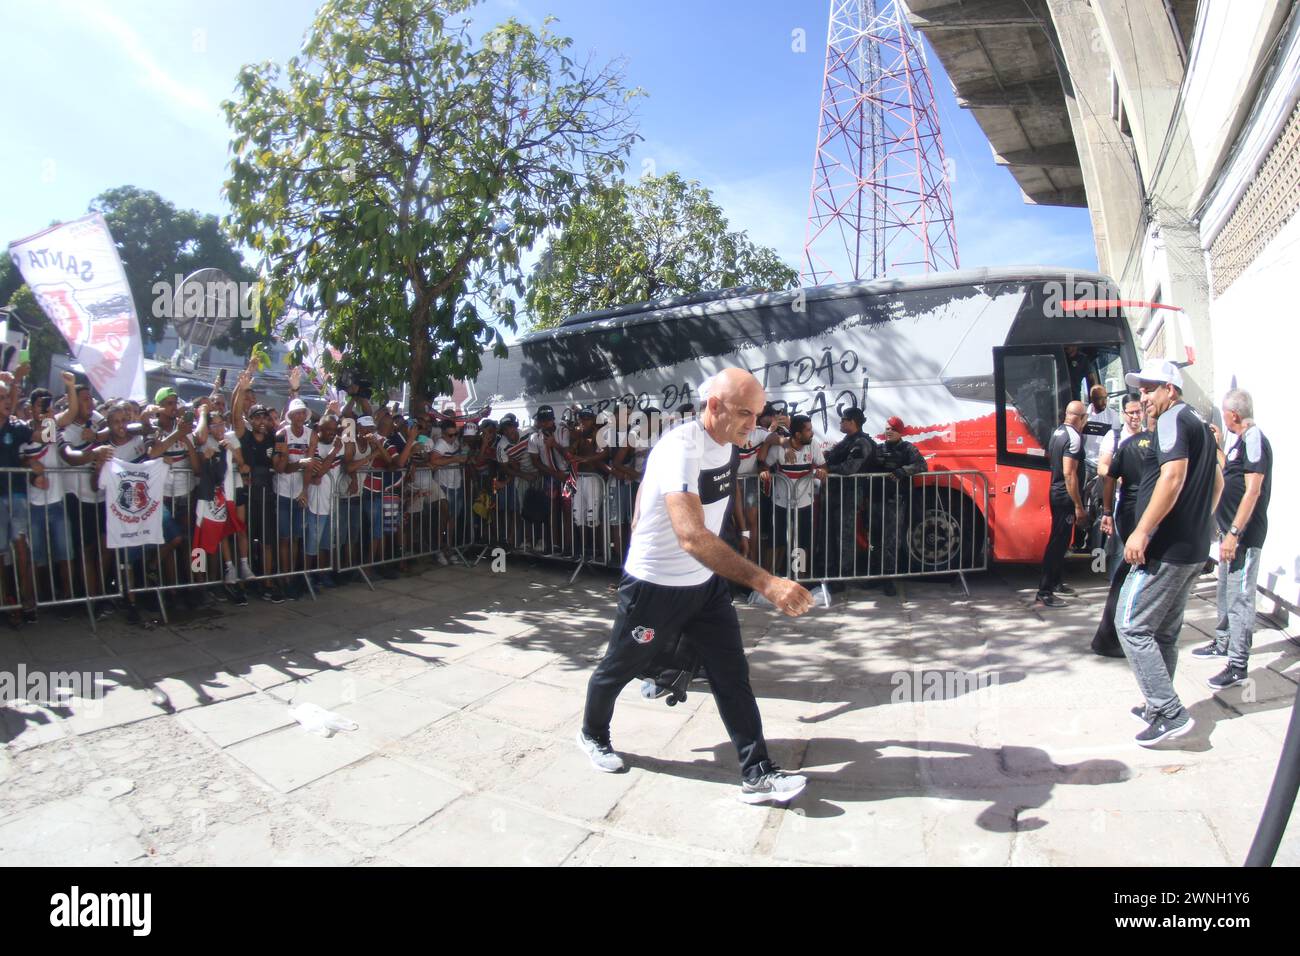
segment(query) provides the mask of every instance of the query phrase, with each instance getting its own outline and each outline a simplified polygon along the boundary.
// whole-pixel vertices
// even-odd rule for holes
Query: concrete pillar
[[[1047,0],[1069,76],[1062,78],[1073,135],[1076,143],[1089,204],[1100,271],[1120,279],[1116,272],[1124,267],[1142,210],[1138,177],[1125,140],[1110,112],[1111,95],[1109,81],[1108,56],[1092,6],[1085,0]]]
[[[1185,69],[1178,39],[1170,22],[1163,0],[1091,0],[1098,26],[1124,103],[1139,163],[1147,183],[1151,183],[1173,118]],[[1194,160],[1188,151],[1168,150],[1164,159],[1165,167],[1175,160],[1193,168]],[[1184,206],[1190,199],[1190,177],[1181,175],[1173,178],[1188,196],[1166,195],[1169,201],[1182,201]]]

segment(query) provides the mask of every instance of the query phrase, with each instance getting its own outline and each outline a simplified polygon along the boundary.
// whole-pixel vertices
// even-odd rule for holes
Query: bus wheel
[[[948,500],[932,500],[925,502],[925,506],[913,510],[913,520],[906,537],[904,560],[906,566],[922,571],[936,571],[974,569],[982,566],[985,530],[983,517],[968,497],[954,492]]]

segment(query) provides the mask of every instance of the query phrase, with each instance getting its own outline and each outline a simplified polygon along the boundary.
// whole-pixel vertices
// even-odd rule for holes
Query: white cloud
[[[93,33],[105,37],[107,47],[119,51],[136,69],[136,79],[142,87],[150,91],[188,125],[213,132],[224,142],[227,137],[224,119],[219,108],[219,97],[179,79],[163,67],[135,28],[107,6],[91,2],[71,2],[60,5],[67,11],[67,22],[78,23]]]

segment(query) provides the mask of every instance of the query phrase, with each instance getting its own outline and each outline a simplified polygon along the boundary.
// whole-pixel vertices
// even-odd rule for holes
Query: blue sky
[[[0,33],[7,41],[0,73],[8,92],[0,170],[5,196],[0,208],[0,244],[25,236],[56,220],[82,216],[90,199],[106,188],[127,184],[155,190],[179,206],[222,215],[228,135],[217,103],[230,94],[240,65],[265,59],[284,60],[295,53],[318,5],[312,0],[116,0],[112,2],[49,0],[39,3],[0,2]],[[663,0],[617,3],[588,0],[489,0],[473,14],[483,26],[512,15],[537,24],[548,12],[560,18],[553,28],[574,38],[574,54],[626,59],[627,82],[649,92],[636,106],[643,138],[630,159],[629,173],[636,174],[649,159],[658,173],[677,170],[712,190],[734,227],[775,248],[795,268],[800,264],[823,67],[828,0]],[[989,145],[972,117],[957,108],[938,59],[930,56],[946,145],[955,165],[956,226],[963,266],[1040,263],[1095,270],[1096,260],[1087,210],[1025,206],[1010,174],[993,164]],[[806,30],[807,52],[792,51],[792,31]]]

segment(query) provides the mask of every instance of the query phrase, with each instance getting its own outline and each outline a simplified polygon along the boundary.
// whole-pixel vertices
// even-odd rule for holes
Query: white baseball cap
[[[287,414],[292,414],[300,411],[304,412],[308,411],[308,407],[302,399],[295,398],[290,403],[287,410]]]
[[[373,417],[369,416],[362,416],[356,420],[357,427],[366,428],[372,428],[376,427]]]
[[[1125,375],[1125,382],[1130,387],[1138,387],[1140,382],[1149,382],[1170,383],[1181,391],[1183,387],[1183,382],[1181,372],[1177,365],[1171,361],[1156,359],[1147,359],[1138,372],[1130,372]]]

